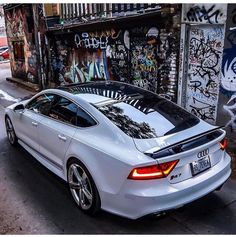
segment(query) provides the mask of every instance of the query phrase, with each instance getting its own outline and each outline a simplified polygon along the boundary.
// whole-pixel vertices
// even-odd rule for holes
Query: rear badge
[[[175,175],[172,175],[170,178],[170,180],[172,180],[180,177],[181,175],[181,173]]]
[[[197,155],[198,158],[200,159],[207,156],[209,153],[209,149],[208,148],[204,150],[199,152]]]

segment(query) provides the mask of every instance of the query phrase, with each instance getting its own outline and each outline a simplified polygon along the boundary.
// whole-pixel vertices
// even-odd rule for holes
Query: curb
[[[35,92],[39,92],[40,90],[39,86],[35,84],[28,82],[23,81],[22,79],[11,77],[7,77],[6,79],[7,81],[16,83],[21,86],[24,87],[25,87],[29,90]]]
[[[3,60],[5,61],[0,61],[0,64],[9,63],[11,61],[9,60]]]

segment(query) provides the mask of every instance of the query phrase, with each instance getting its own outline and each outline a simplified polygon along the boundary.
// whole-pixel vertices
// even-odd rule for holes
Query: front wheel
[[[6,130],[7,135],[9,143],[13,146],[16,146],[17,144],[17,140],[18,140],[16,135],[15,132],[14,128],[11,121],[9,117],[7,116],[5,120]]]
[[[80,209],[84,212],[88,214],[94,214],[99,210],[101,205],[100,202],[100,197],[94,182],[90,174],[85,166],[79,161],[75,159],[73,159],[73,160],[69,162],[68,167],[67,177],[71,193],[76,203]]]

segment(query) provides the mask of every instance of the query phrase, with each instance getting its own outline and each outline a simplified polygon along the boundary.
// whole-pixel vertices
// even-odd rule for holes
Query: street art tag
[[[225,22],[226,18],[226,14],[227,4],[207,4],[198,3],[194,4],[183,4],[182,22],[189,23],[195,23],[202,24],[200,23],[207,24],[222,24]]]
[[[236,9],[235,4],[228,4],[228,13],[226,27],[225,43],[222,62],[221,75],[220,97],[219,98],[220,103],[223,104],[223,108],[220,108],[218,112],[219,123],[223,124],[227,127],[229,127],[232,134],[235,133],[236,127],[236,26],[235,28],[236,20]]]
[[[189,33],[189,39],[188,43],[189,45],[187,74],[186,97],[186,109],[197,116],[206,121],[214,125],[216,118],[216,110],[218,101],[218,97],[220,80],[220,71],[222,55],[223,41],[223,26],[219,25],[210,25],[208,26],[190,26]]]

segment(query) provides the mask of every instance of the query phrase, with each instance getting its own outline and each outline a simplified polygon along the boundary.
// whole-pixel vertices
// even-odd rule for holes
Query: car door
[[[40,124],[48,110],[52,101],[53,97],[49,95],[43,94],[42,94],[32,100],[26,105],[25,109],[22,114],[19,115],[18,123],[17,128],[18,134],[18,138],[28,145],[29,147],[38,152],[39,152],[39,129],[41,128],[41,124]]]
[[[65,155],[66,150],[67,150],[71,140],[77,129],[76,124],[76,119],[77,105],[68,99],[57,95],[52,105],[48,114],[41,123],[41,127],[39,131],[40,143],[40,153],[51,163],[55,166],[59,168],[63,168],[63,159]]]

